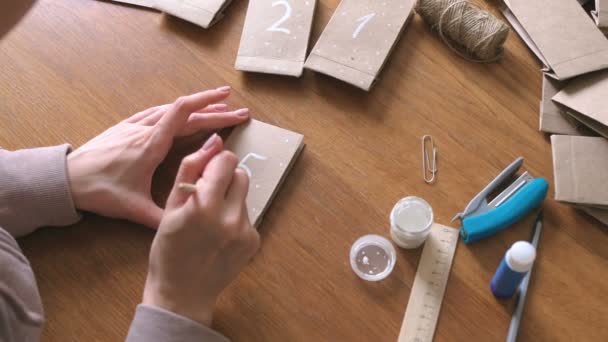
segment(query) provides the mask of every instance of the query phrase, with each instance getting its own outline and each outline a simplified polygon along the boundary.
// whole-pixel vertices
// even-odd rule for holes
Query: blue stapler
[[[520,177],[497,196],[492,201],[488,202],[487,198],[489,194],[515,174],[524,162],[523,158],[519,157],[505,169],[477,195],[470,201],[463,212],[456,215],[451,222],[460,219],[462,223],[460,233],[465,243],[473,242],[490,236],[514,224],[540,205],[546,196],[548,189],[548,184],[545,179],[532,177],[528,172],[524,172]]]

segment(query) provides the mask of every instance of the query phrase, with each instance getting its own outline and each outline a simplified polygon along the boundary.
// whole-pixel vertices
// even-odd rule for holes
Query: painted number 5
[[[240,168],[245,171],[250,178],[252,177],[252,172],[250,168],[246,165],[247,160],[251,158],[264,161],[268,159],[267,157],[256,153],[249,153],[241,160],[238,166]]]
[[[290,34],[290,30],[285,28],[279,27],[282,23],[286,21],[291,16],[292,12],[292,8],[288,1],[284,0],[280,0],[272,3],[272,7],[278,6],[281,5],[285,7],[285,12],[283,16],[277,21],[265,30],[269,31],[284,32],[282,33]]]
[[[353,33],[352,37],[354,40],[358,36],[360,32],[364,27],[375,15],[375,13],[371,13],[371,14],[366,15],[356,20],[357,22],[361,22],[360,23],[357,27]]]

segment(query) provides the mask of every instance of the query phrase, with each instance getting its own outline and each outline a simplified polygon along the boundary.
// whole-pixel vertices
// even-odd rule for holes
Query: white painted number
[[[360,22],[356,29],[353,33],[352,37],[354,40],[358,36],[360,32],[364,27],[375,15],[375,13],[371,13],[371,14],[366,15],[356,20],[358,22]]]
[[[251,179],[252,175],[252,172],[250,168],[246,165],[246,163],[249,158],[253,158],[259,160],[267,160],[268,158],[262,155],[254,153],[249,153],[242,159],[238,166],[240,168],[244,170]]]
[[[281,5],[285,7],[285,14],[277,21],[265,30],[269,31],[284,32],[282,33],[290,34],[290,30],[285,28],[279,27],[282,23],[286,21],[290,17],[292,13],[292,9],[290,4],[285,0],[280,0],[272,3],[272,7],[278,6]]]

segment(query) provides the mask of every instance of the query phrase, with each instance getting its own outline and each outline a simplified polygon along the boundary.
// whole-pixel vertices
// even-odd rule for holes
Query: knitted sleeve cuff
[[[187,318],[157,307],[141,304],[138,306],[126,340],[128,342],[151,342],[155,341],[172,342],[197,342],[201,341],[208,342],[230,342],[227,338],[215,331],[199,323]]]
[[[81,218],[75,208],[70,191],[67,166],[67,155],[72,148],[67,144],[58,146],[21,150],[11,152],[0,149],[0,224],[14,236],[18,237],[29,233],[41,226],[61,226],[73,224]]]

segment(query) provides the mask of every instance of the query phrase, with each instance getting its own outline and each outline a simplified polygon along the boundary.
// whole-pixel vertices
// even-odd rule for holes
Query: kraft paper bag
[[[144,7],[153,8],[155,7],[155,0],[113,0],[111,1],[117,2],[130,4]]]
[[[155,0],[155,8],[156,8],[166,13],[190,22],[205,28],[209,28],[224,16],[223,12],[227,6],[231,3],[231,0]]]
[[[579,124],[575,119],[569,116],[564,108],[558,106],[552,101],[552,97],[558,93],[567,83],[567,81],[558,81],[544,74],[543,74],[541,102],[540,103],[540,130],[549,133],[571,135],[579,135],[577,128]]]
[[[329,75],[368,91],[376,80],[381,70],[404,29],[413,12],[416,0],[342,0],[338,6],[311,52],[305,64],[305,68]]]
[[[299,77],[302,73],[316,4],[316,0],[250,0],[247,12],[235,66],[237,70],[285,75]]]
[[[605,225],[608,225],[608,210],[601,209],[595,208],[582,207],[579,209],[581,209],[589,215],[593,217]]]
[[[225,143],[225,147],[237,155],[240,161],[239,166],[250,176],[249,187],[249,192],[246,200],[250,221],[255,228],[259,225],[265,212],[304,146],[303,135],[255,120],[250,121],[235,128]]]
[[[551,140],[552,145],[555,188],[555,200],[582,205],[595,207],[608,208],[608,160],[608,140],[602,137],[589,137],[558,135],[552,135]]]
[[[604,30],[608,29],[608,0],[595,0],[595,10],[591,12],[592,16],[596,22],[597,26]]]
[[[566,112],[596,132],[603,136],[608,137],[608,71],[602,71],[586,75],[572,80],[560,91],[551,99],[556,102],[566,107]]]
[[[564,80],[576,76],[608,67],[608,41],[576,0],[504,0],[503,13],[516,31],[529,47],[545,65],[548,75],[560,80]]]

